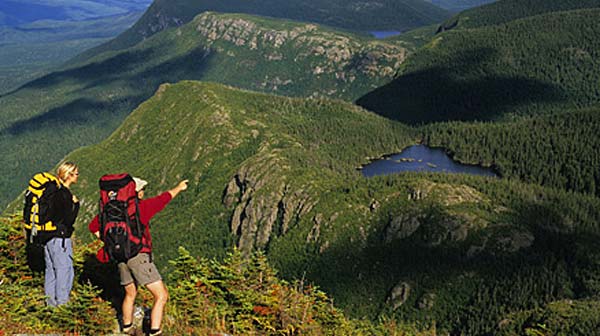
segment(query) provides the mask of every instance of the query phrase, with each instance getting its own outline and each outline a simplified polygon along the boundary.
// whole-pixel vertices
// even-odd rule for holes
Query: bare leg
[[[166,287],[161,280],[145,285],[154,297],[154,302],[151,313],[151,329],[160,329],[162,321],[163,316],[164,308],[168,299],[168,292]]]
[[[134,281],[131,283],[124,286],[125,292],[125,297],[122,304],[123,322],[124,325],[127,325],[133,323],[133,316],[134,304],[137,293],[137,288]]]

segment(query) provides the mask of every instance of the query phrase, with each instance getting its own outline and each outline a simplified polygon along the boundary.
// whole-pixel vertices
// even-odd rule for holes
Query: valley
[[[59,68],[62,64],[83,51],[108,41],[127,29],[139,19],[149,4],[151,0],[113,2],[107,1],[87,1],[71,0],[62,2],[26,1],[3,1],[0,5],[0,72],[0,94],[16,89],[27,82]]]

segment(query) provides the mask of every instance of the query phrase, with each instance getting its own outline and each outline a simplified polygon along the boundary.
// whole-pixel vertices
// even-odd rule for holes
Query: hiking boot
[[[123,327],[122,332],[123,334],[131,336],[135,336],[138,335],[136,326],[133,324],[131,324],[131,325],[127,327]]]

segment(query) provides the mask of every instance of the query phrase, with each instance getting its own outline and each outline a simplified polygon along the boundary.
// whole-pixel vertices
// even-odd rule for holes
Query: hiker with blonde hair
[[[47,304],[50,306],[56,306],[64,304],[68,302],[71,289],[73,285],[74,274],[73,263],[73,251],[71,237],[74,230],[73,225],[78,214],[79,208],[79,200],[70,190],[71,185],[77,183],[79,174],[78,166],[72,162],[64,162],[57,169],[56,174],[60,183],[48,206],[48,217],[56,228],[52,238],[45,245],[44,251],[45,267],[45,280],[44,287],[47,298]]]

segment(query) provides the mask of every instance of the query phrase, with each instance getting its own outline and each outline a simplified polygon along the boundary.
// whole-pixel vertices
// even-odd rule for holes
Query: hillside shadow
[[[518,74],[507,75],[491,73],[499,57],[496,50],[487,49],[469,49],[440,65],[423,70],[402,75],[391,82],[365,95],[357,100],[357,104],[380,115],[409,124],[420,124],[429,122],[491,120],[499,118],[518,109],[530,109],[539,104],[560,102],[566,100],[566,93],[557,86]]]
[[[125,116],[121,112],[124,106],[134,106],[142,102],[144,98],[143,96],[124,97],[110,102],[106,102],[85,98],[80,98],[70,102],[62,106],[51,109],[44,113],[25,120],[18,121],[1,131],[0,135],[7,135],[16,136],[45,130],[60,129],[64,131],[69,127],[91,125],[96,125],[100,123],[104,123],[107,119],[118,117],[122,118]]]
[[[167,82],[171,83],[183,80],[200,80],[203,76],[212,55],[211,50],[202,46],[198,46],[187,53],[165,61],[156,65],[143,70],[124,75],[127,71],[114,71],[89,81],[86,86],[78,91],[83,91],[97,87],[107,86],[117,81],[122,81],[132,88],[146,88],[153,93],[160,84]],[[131,68],[128,70],[135,70],[135,68]]]
[[[29,83],[26,87],[42,89],[47,86],[51,87],[59,82],[76,80],[86,83],[84,87],[73,92],[74,97],[79,97],[61,106],[53,108],[42,114],[12,124],[0,132],[0,134],[17,135],[57,127],[91,125],[105,123],[108,119],[117,118],[122,119],[140,104],[152,96],[160,84],[167,82],[176,82],[182,80],[197,80],[202,78],[211,54],[209,49],[198,47],[187,53],[137,73],[123,75],[125,72],[136,69],[134,60],[142,61],[146,51],[132,58],[126,57],[127,62],[119,63],[124,59],[120,57],[110,59],[105,62],[91,64],[82,68],[59,73]],[[113,91],[109,101],[93,98],[99,94],[91,92],[100,88],[114,89],[116,82],[121,86],[121,90]]]
[[[526,227],[536,238],[531,245],[514,252],[497,252],[491,253],[489,249],[471,256],[468,252],[472,243],[467,239],[463,244],[445,243],[435,246],[423,243],[418,232],[407,238],[385,243],[381,230],[367,238],[368,245],[361,249],[357,240],[342,242],[320,254],[308,268],[297,265],[300,274],[305,270],[309,279],[334,298],[339,306],[352,316],[374,319],[383,315],[401,316],[415,318],[429,316],[451,330],[476,330],[461,327],[480,328],[478,332],[465,334],[485,334],[497,326],[498,317],[513,311],[530,309],[554,300],[583,298],[598,295],[600,291],[597,280],[600,276],[600,252],[594,252],[600,236],[595,233],[567,230],[570,221],[555,210],[553,204],[525,203],[510,217],[514,225]],[[408,300],[396,312],[387,300],[393,288],[402,283],[408,283],[410,288]],[[440,301],[434,301],[433,308],[422,307],[420,301],[430,293],[436,294]],[[483,323],[469,314],[458,315],[459,311],[470,311],[476,314],[484,314]],[[488,244],[503,244],[502,238]],[[453,297],[464,301],[448,302]],[[454,307],[452,311],[443,311],[448,307]],[[457,331],[450,335],[462,335]],[[477,309],[466,307],[472,305]]]
[[[94,82],[97,77],[114,77],[125,72],[133,70],[140,64],[146,60],[157,51],[150,49],[135,51],[127,51],[101,61],[91,63],[78,67],[54,72],[41,77],[27,83],[12,91],[6,93],[0,96],[1,97],[9,95],[24,89],[43,89],[50,88],[63,82],[74,81],[82,83]]]
[[[117,265],[113,263],[100,263],[92,253],[85,256],[85,257],[81,274],[77,280],[80,284],[84,284],[88,283],[100,290],[100,297],[104,300],[111,303],[111,306],[117,311],[117,317],[122,315],[122,304],[125,294],[124,290],[120,283],[120,277]]]
[[[51,73],[31,81],[13,90],[0,95],[0,98],[14,94],[21,90],[30,89],[36,90],[47,89],[53,89],[63,83],[72,82],[83,86],[82,88],[74,91],[75,94],[86,90],[105,87],[116,82],[122,82],[137,90],[151,86],[154,91],[159,84],[166,82],[175,82],[181,80],[200,80],[206,68],[206,64],[212,54],[211,50],[203,46],[199,46],[184,54],[164,61],[154,66],[145,67],[147,63],[156,55],[160,55],[161,51],[156,48],[122,52],[112,57],[96,62],[77,67]],[[176,47],[170,43],[160,48],[167,50]]]

